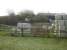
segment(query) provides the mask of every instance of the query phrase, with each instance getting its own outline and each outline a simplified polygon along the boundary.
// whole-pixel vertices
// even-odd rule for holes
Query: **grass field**
[[[59,39],[59,40],[55,38],[46,38],[32,37],[12,37],[4,36],[0,36],[0,50],[67,50],[67,39]]]
[[[67,50],[67,39],[62,39],[52,38],[48,38],[34,37],[11,37],[8,31],[7,32],[5,28],[3,31],[1,29],[0,33],[0,50]]]

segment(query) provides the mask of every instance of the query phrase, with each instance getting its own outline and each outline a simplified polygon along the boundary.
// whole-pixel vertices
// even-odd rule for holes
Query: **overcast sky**
[[[65,0],[0,0],[0,16],[3,15],[7,15],[7,13],[8,15],[7,10],[12,9],[16,12],[14,13],[20,12],[22,10],[31,10],[35,12],[36,13],[41,12],[45,12],[58,13],[67,13],[67,1]]]

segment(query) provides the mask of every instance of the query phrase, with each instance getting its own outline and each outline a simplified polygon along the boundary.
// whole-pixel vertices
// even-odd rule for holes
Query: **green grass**
[[[0,50],[67,50],[67,39],[60,39],[60,40],[53,38],[46,38],[32,37],[9,37],[7,36],[3,37],[5,36],[0,36]]]
[[[1,31],[0,32],[0,50],[67,50],[67,39],[63,39],[51,38],[47,38],[33,37],[11,37],[8,32],[9,31],[5,31],[8,29]]]
[[[0,36],[9,36],[9,32],[5,31],[0,31]]]

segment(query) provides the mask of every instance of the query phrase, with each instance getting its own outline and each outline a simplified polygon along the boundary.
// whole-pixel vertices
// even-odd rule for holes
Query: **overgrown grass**
[[[0,37],[0,50],[67,50],[67,39],[60,39],[60,40],[53,38],[46,38],[32,37],[11,37],[5,36],[7,37],[1,36]]]

